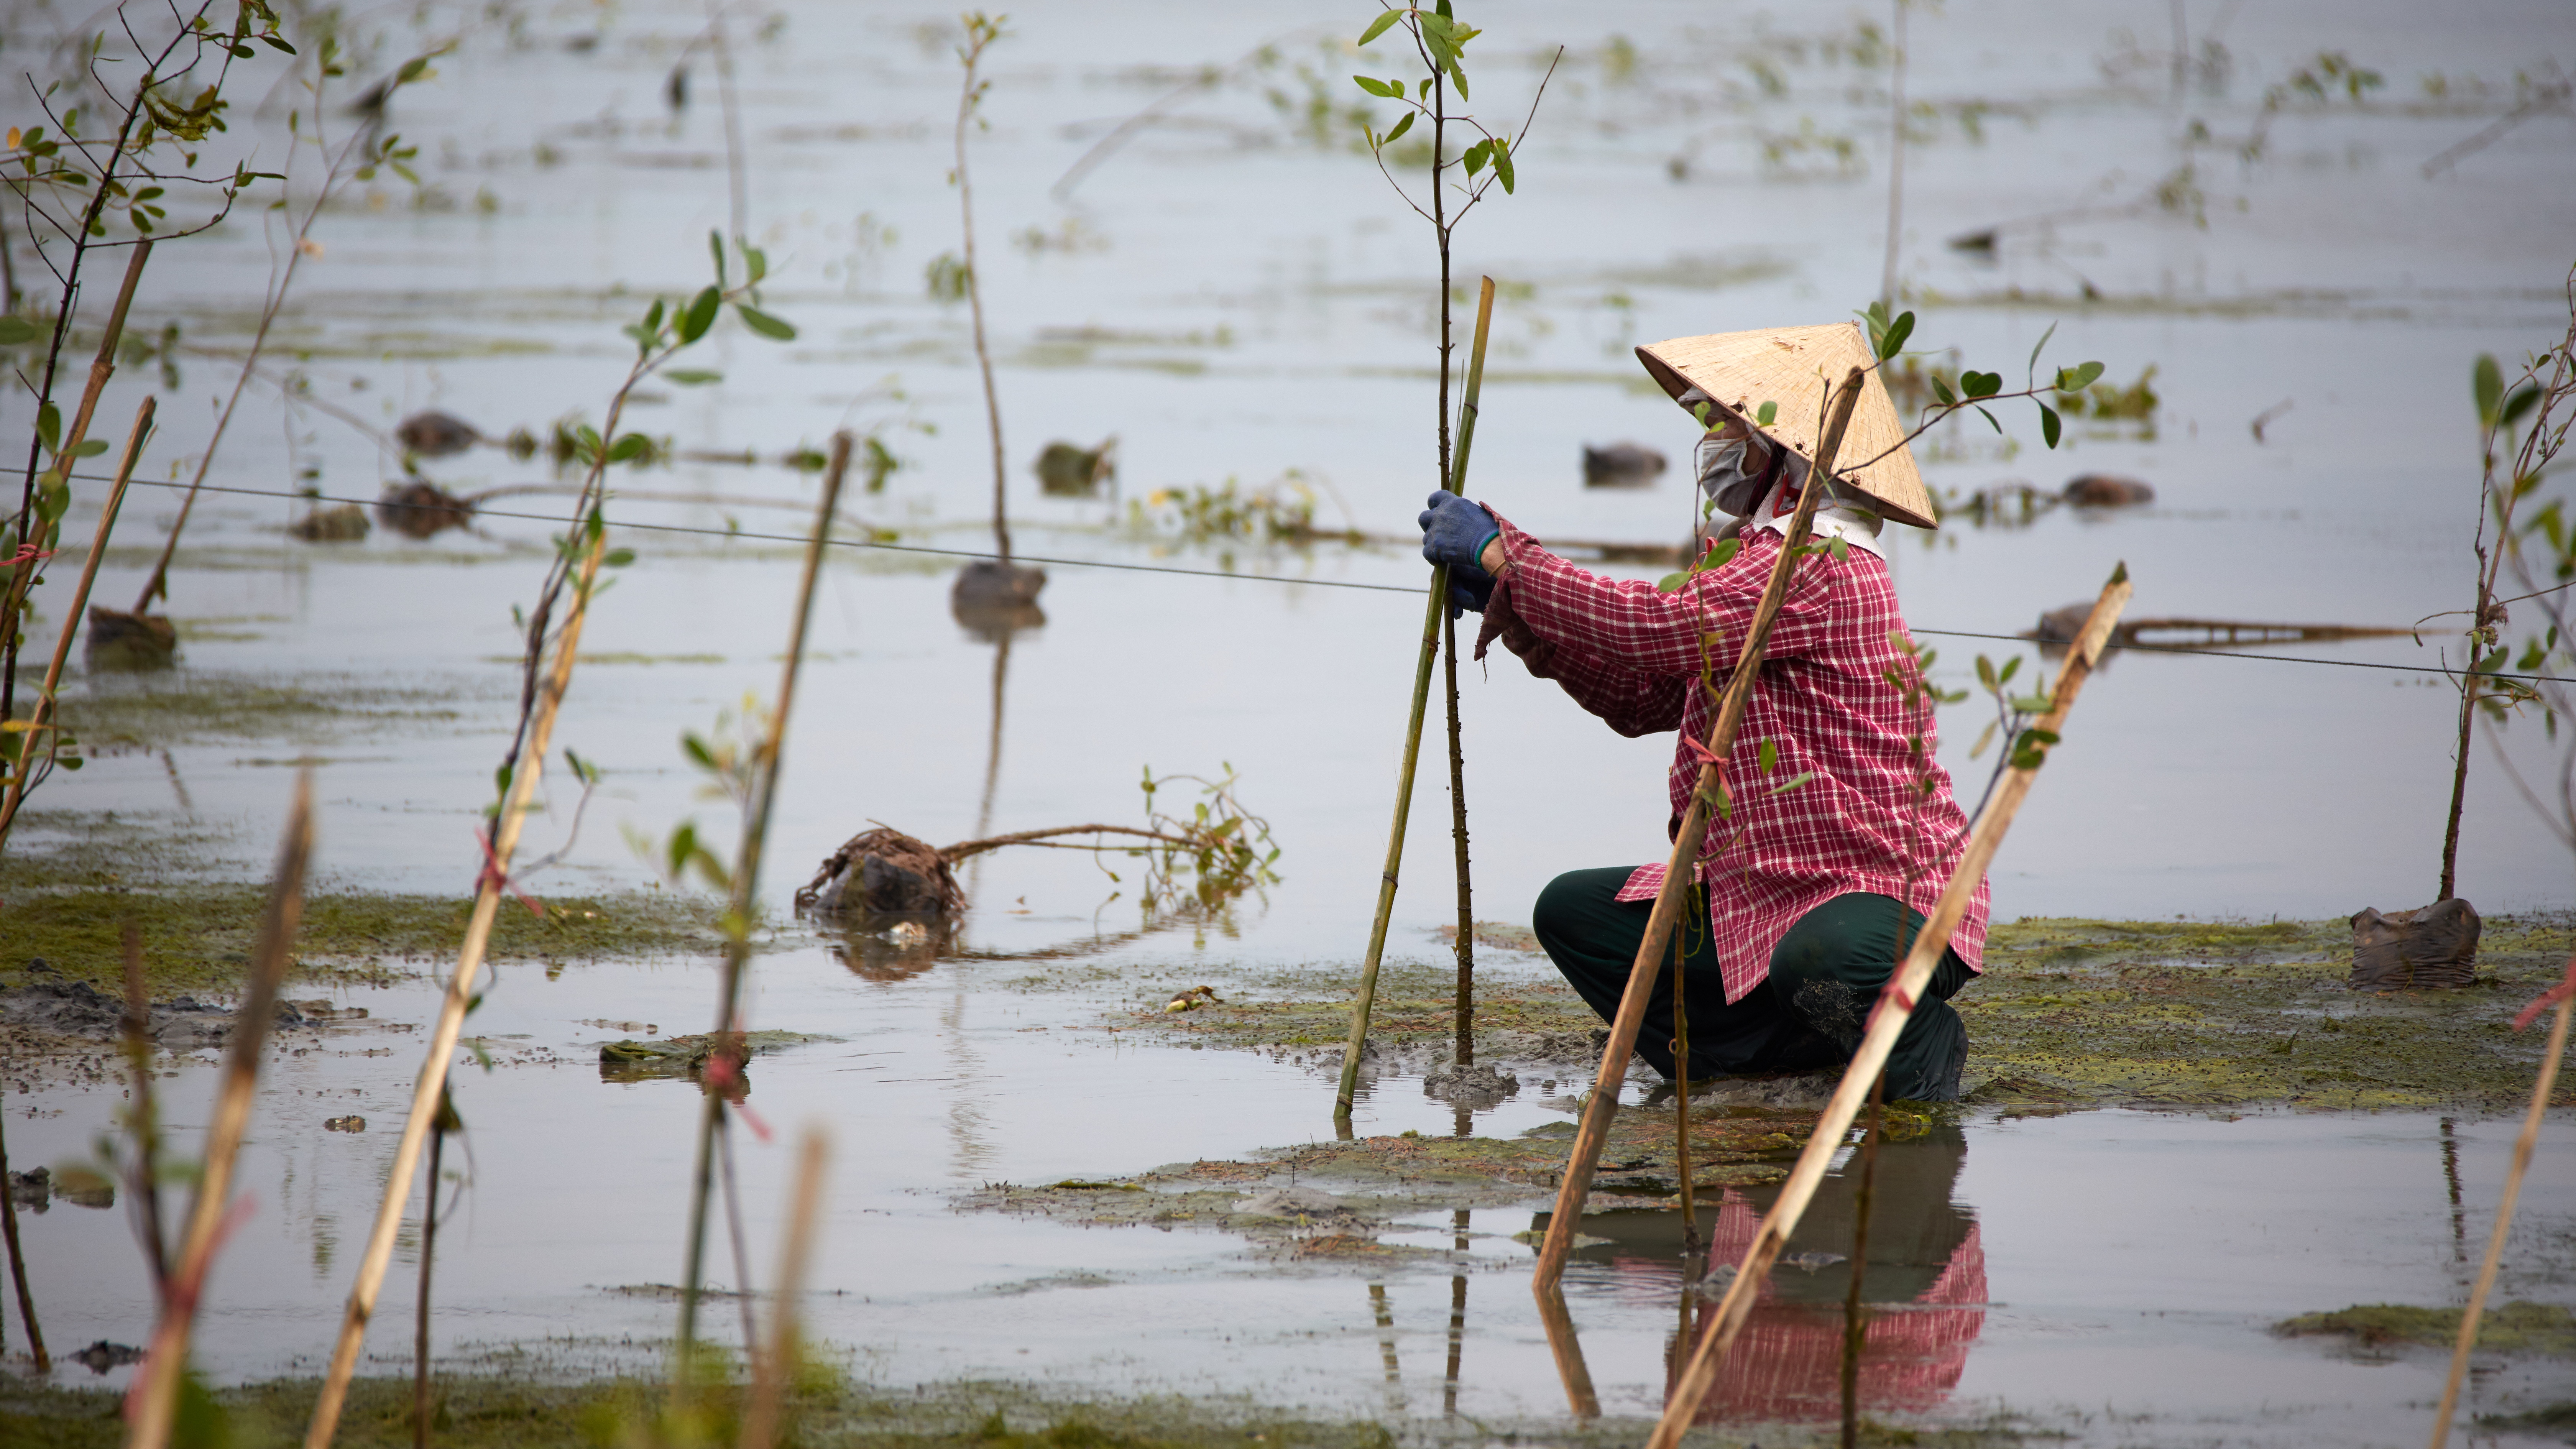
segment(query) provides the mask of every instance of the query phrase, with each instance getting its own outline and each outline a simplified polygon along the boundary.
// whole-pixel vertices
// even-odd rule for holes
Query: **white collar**
[[[1878,539],[1883,522],[1874,512],[1829,503],[1817,509],[1810,523],[1810,534],[1818,540],[1841,538],[1849,547],[1862,549],[1883,559],[1886,554]],[[1784,478],[1755,511],[1756,527],[1786,536],[1788,522],[1797,505],[1800,493]]]

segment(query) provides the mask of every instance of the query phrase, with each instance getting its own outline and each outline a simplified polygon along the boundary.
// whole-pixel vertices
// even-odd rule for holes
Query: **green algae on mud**
[[[2348,922],[2133,922],[2031,918],[1992,927],[1983,974],[1954,998],[1972,1040],[1963,1085],[1971,1105],[2250,1107],[2507,1109],[2527,1099],[2544,1032],[2511,1032],[2510,1017],[2562,972],[2576,924],[2563,914],[2489,918],[2485,924],[2476,985],[2456,990],[2369,994],[2346,989],[2351,943]],[[1303,967],[1238,974],[1222,1000],[1172,1014],[1157,1004],[1121,1014],[1121,1025],[1218,1047],[1332,1051],[1347,1037],[1351,972]],[[1507,1060],[1518,1050],[1552,1059],[1584,1055],[1599,1021],[1559,980],[1500,979],[1478,992],[1478,1060]],[[1437,1048],[1454,1032],[1451,965],[1396,960],[1382,970],[1371,1038],[1383,1048]],[[1480,940],[1518,942],[1510,928],[1479,924]],[[2576,1104],[2576,1077],[2562,1077],[2556,1102]]]
[[[2301,1315],[2274,1324],[2273,1332],[2284,1337],[2333,1335],[2349,1338],[2356,1347],[2368,1349],[2405,1343],[2449,1348],[2460,1330],[2462,1309],[2375,1304]],[[2518,1300],[2483,1313],[2477,1347],[2494,1352],[2576,1358],[2576,1314],[2565,1307]]]
[[[360,679],[310,675],[278,676],[187,670],[171,675],[91,676],[81,688],[65,693],[61,705],[62,722],[88,750],[153,749],[216,739],[254,740],[267,743],[316,743],[363,731],[372,740],[394,725],[452,728],[465,717],[456,708],[460,700],[504,697],[503,685],[489,678],[458,677],[400,687]]]

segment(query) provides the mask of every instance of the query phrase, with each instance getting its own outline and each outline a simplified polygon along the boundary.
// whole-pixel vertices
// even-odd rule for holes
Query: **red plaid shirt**
[[[1907,662],[1893,640],[1905,630],[1883,559],[1853,548],[1843,560],[1812,554],[1795,569],[1723,776],[1733,798],[1732,819],[1713,821],[1699,860],[1727,1001],[1736,1002],[1767,976],[1770,952],[1802,914],[1845,892],[1872,892],[1899,898],[1928,915],[1964,850],[1969,830],[1944,771],[1929,758],[1937,740],[1927,711],[1923,723],[1926,764],[1935,786],[1928,800],[1917,796],[1903,693],[1885,675]],[[1720,635],[1710,646],[1720,686],[1739,652],[1783,538],[1755,532],[1732,561],[1667,594],[1645,581],[1607,579],[1574,567],[1498,516],[1508,567],[1485,612],[1477,656],[1498,636],[1537,677],[1555,680],[1574,700],[1625,736],[1681,731],[1668,783],[1675,822],[1689,801],[1716,706],[1715,694],[1699,688],[1702,634]],[[1950,944],[1970,970],[1981,970],[1990,889],[1981,881]],[[1617,899],[1650,900],[1661,889],[1663,865],[1636,869]],[[1778,752],[1771,775],[1760,773],[1759,750],[1767,740]],[[1805,785],[1777,795],[1770,788],[1807,772]]]

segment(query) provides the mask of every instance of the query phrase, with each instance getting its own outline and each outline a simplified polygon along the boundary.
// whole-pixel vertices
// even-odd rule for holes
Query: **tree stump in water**
[[[2471,985],[2482,926],[2481,918],[2468,901],[2452,897],[2417,909],[2386,913],[2368,907],[2351,918],[2354,935],[2354,956],[2348,984],[2351,989],[2376,992]]]
[[[423,479],[388,489],[376,505],[379,520],[388,528],[413,538],[428,538],[448,528],[465,528],[471,517],[474,505]]]
[[[877,827],[852,838],[823,861],[812,880],[794,894],[795,909],[830,916],[936,917],[963,912],[968,902],[949,865],[938,850],[917,839],[887,827]]]
[[[173,664],[176,643],[175,624],[166,617],[142,613],[125,613],[92,604],[87,611],[88,631],[83,644],[85,662],[93,667],[155,669]]]

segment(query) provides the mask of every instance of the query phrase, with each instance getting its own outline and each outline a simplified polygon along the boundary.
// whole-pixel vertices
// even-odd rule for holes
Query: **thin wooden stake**
[[[50,1373],[51,1363],[28,1285],[19,1237],[17,1214],[14,1201],[5,1190],[8,1168],[5,1134],[5,1110],[0,1110],[0,1238],[4,1238],[17,1304],[30,1339],[34,1366],[39,1376]]]
[[[809,1127],[802,1136],[789,1229],[773,1291],[774,1309],[765,1352],[756,1355],[750,1406],[742,1424],[738,1449],[768,1449],[776,1438],[785,1386],[793,1374],[800,1349],[797,1302],[810,1261],[828,1156],[828,1140],[820,1127]]]
[[[584,553],[551,670],[537,696],[524,752],[512,774],[510,788],[489,840],[490,853],[416,1084],[413,1099],[347,1303],[334,1350],[306,1437],[307,1449],[327,1449],[334,1439],[363,1340],[388,1267],[404,1208],[446,1085],[475,979],[479,976],[509,871],[578,655],[578,646],[607,544],[604,529]]]
[[[11,774],[5,802],[0,802],[0,847],[4,847],[33,779],[40,743],[51,728],[61,676],[133,472],[152,429],[157,399],[149,396],[140,404],[95,534],[39,694],[20,739],[15,771]],[[50,760],[52,748],[47,745],[44,752]]]
[[[1700,1255],[1701,1243],[1697,1227],[1689,1134],[1689,1055],[1684,980],[1687,932],[1676,929],[1672,934],[1672,988],[1675,1034],[1670,1048],[1676,1065],[1676,1106],[1675,1137],[1681,1216],[1685,1230],[1683,1275],[1686,1284],[1695,1279],[1690,1260]]]
[[[759,775],[734,867],[726,949],[715,1030],[719,1037],[716,1060],[729,1060],[738,1072],[746,1055],[738,1041],[740,987],[748,966],[750,923],[756,906],[758,875],[782,766],[783,743],[793,707],[822,560],[852,450],[850,433],[835,433],[804,561],[803,573],[771,726],[758,748]],[[673,1391],[675,1397],[688,1392],[703,1263],[715,1137],[727,1097],[721,1089],[705,1091],[696,1144],[696,1159]]]
[[[129,1394],[127,1449],[162,1449],[170,1436],[196,1314],[212,1260],[232,1219],[232,1183],[239,1149],[251,1114],[261,1059],[301,915],[303,883],[312,849],[311,772],[300,773],[269,898],[251,960],[244,996],[236,1013],[226,1070],[206,1135],[204,1162],[151,1345]]]
[[[1675,929],[1712,813],[1725,788],[1718,765],[1704,762],[1674,839],[1663,879],[1629,975],[1592,1092],[1588,1098],[1534,1276],[1533,1290],[1542,1295],[1555,1288],[1564,1268],[1653,987],[1661,972],[1662,954]],[[1864,369],[1854,365],[1837,386],[1806,484],[1729,679],[1706,747],[1713,762],[1729,756],[1773,627],[1815,512],[1830,483],[1842,440],[1865,377]]]
[[[2571,1013],[2576,1013],[2576,958],[2571,958],[2564,982],[2554,991],[2558,996],[2548,1042],[2539,1066],[2531,1101],[2518,1136],[2482,1267],[2464,1311],[2443,1393],[2431,1435],[2430,1449],[2444,1449],[2470,1356],[2481,1327],[2484,1304],[2496,1278],[2522,1183],[2535,1151],[2543,1120],[2570,1031]]]
[[[152,1073],[148,1013],[149,1007],[140,931],[131,918],[123,923],[120,934],[124,960],[125,1011],[121,1033],[130,1071],[132,1102],[129,1114],[136,1145],[136,1163],[127,1190],[136,1201],[140,1229],[158,1300],[167,1300],[169,1267],[166,1235],[162,1218],[156,1147],[158,1119]]]
[[[1841,1414],[1840,1449],[1857,1449],[1859,1417],[1858,1386],[1860,1361],[1866,1341],[1864,1290],[1876,1161],[1881,1139],[1885,1074],[1883,1068],[1873,1081],[1868,1106],[1869,1115],[1859,1156],[1854,1232],[1845,1305],[1844,1339],[1840,1375]]]
[[[1745,1322],[1777,1258],[1821,1182],[1929,981],[2039,769],[2035,766],[2008,770],[1974,827],[1961,860],[1912,945],[1900,971],[1880,993],[1857,1051],[1719,1305],[1715,1323],[1702,1339],[1648,1443],[1648,1449],[1673,1449],[1714,1383],[1719,1367]],[[2056,682],[2050,710],[2033,728],[2050,736],[2062,734],[2064,720],[2093,669],[2132,590],[2123,564],[2105,587]]]
[[[1435,565],[1432,572],[1386,858],[1336,1100],[1335,1118],[1346,1125],[1352,1112],[1361,1055],[1364,1050],[1384,946],[1397,889],[1415,775],[1432,674],[1448,605],[1449,571],[1445,565]],[[1451,493],[1462,493],[1473,432],[1495,289],[1490,276],[1483,278],[1458,441],[1445,487]],[[1465,936],[1472,933],[1472,923],[1462,919],[1461,961],[1467,961]]]

